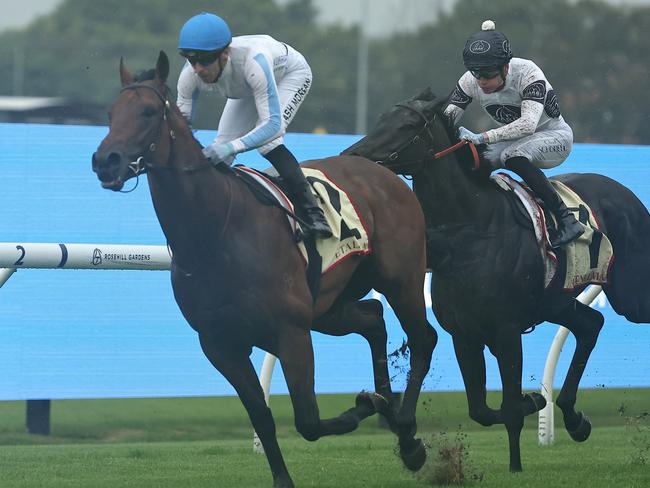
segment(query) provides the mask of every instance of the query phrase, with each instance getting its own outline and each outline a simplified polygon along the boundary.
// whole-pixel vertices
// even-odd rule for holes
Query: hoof
[[[586,441],[589,437],[591,432],[591,425],[590,421],[587,416],[584,415],[583,412],[578,412],[580,419],[578,426],[572,430],[567,429],[568,432],[572,439],[577,442],[582,442]]]
[[[276,488],[294,488],[294,484],[291,478],[287,475],[288,476],[274,478],[273,483],[273,487]]]
[[[524,405],[523,408],[523,412],[524,416],[530,415],[537,412],[541,410],[546,406],[547,402],[543,395],[535,392],[524,394],[523,401]]]
[[[364,408],[374,412],[376,411],[371,397],[371,393],[366,391],[362,391],[355,397],[355,406],[358,408]]]
[[[392,410],[387,399],[383,396],[377,393],[363,391],[358,394],[355,400],[355,405],[358,407],[366,408],[370,410],[374,413],[378,413],[388,417],[392,414]]]
[[[427,455],[425,446],[421,439],[413,439],[413,441],[409,443],[409,446],[400,446],[400,456],[406,468],[414,472],[420,470],[425,463]]]

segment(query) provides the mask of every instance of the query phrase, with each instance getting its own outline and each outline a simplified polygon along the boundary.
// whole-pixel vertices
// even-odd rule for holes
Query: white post
[[[273,355],[266,352],[260,374],[260,383],[264,392],[264,398],[267,406],[269,405],[270,385],[275,364],[277,358]],[[254,430],[253,439],[253,449],[255,453],[264,454],[264,449],[256,432]]]
[[[554,338],[548,354],[544,370],[541,392],[547,403],[545,407],[539,411],[538,418],[538,444],[547,446],[553,444],[554,440],[554,414],[553,391],[553,381],[558,360],[569,331],[566,327],[560,326]],[[578,298],[581,303],[591,304],[603,289],[599,286],[594,285],[582,293]]]
[[[0,268],[0,289],[16,270],[15,268]]]
[[[357,78],[356,101],[356,119],[355,130],[357,134],[365,135],[367,130],[368,94],[368,75],[369,53],[369,43],[368,36],[365,25],[369,17],[369,0],[363,0],[361,4],[361,19],[358,25],[359,31],[357,63]]]

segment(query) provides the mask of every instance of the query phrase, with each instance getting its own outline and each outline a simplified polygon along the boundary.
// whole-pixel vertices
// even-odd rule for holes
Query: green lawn
[[[252,453],[252,432],[246,415],[237,398],[184,398],[180,399],[84,400],[52,402],[52,435],[46,437],[24,434],[24,402],[0,402],[0,487],[250,487],[271,485],[270,473],[264,456]],[[458,436],[467,447],[469,467],[465,471],[468,486],[493,487],[648,487],[650,483],[650,391],[637,389],[619,390],[581,390],[579,405],[590,417],[594,428],[590,439],[584,444],[575,444],[559,425],[556,434],[556,444],[551,447],[537,446],[536,415],[528,418],[522,437],[522,459],[525,472],[514,475],[507,471],[507,437],[502,425],[484,429],[468,419],[464,395],[460,393],[424,394],[418,412],[420,434],[429,444],[437,446],[441,438],[453,443]],[[290,403],[287,397],[272,397],[271,404],[278,426],[278,435],[288,467],[297,486],[337,487],[417,487],[432,486],[428,481],[403,470],[396,454],[394,436],[378,426],[374,419],[368,419],[357,432],[340,437],[324,438],[314,443],[303,441],[294,430]],[[319,402],[322,416],[333,416],[352,405],[353,395],[320,395]],[[499,397],[492,393],[490,403],[498,406]],[[430,462],[437,457],[435,448],[428,453]],[[429,474],[433,469],[427,464],[424,471]]]

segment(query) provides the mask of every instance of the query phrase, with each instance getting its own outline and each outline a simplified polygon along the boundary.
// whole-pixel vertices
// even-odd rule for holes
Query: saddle
[[[577,239],[568,243],[559,250],[551,248],[549,234],[556,230],[555,216],[544,207],[542,202],[534,196],[528,187],[503,173],[499,173],[490,177],[494,182],[506,195],[513,208],[514,219],[523,227],[534,230],[539,249],[546,268],[545,287],[550,287],[552,283],[562,281],[561,289],[571,290],[587,284],[605,284],[608,280],[609,269],[613,261],[613,248],[607,236],[600,231],[597,220],[589,206],[571,188],[556,180],[550,181],[567,207],[585,227],[585,233]]]
[[[293,206],[282,187],[281,177],[258,171],[238,164],[233,170],[249,187],[257,199],[265,205],[272,205],[282,209],[286,213],[290,227],[307,268],[308,283],[319,283],[320,276],[348,257],[355,255],[371,253],[371,245],[367,231],[350,198],[339,186],[324,173],[312,168],[301,168],[315,195],[333,232],[332,237],[325,239],[301,239],[300,217],[295,214]]]

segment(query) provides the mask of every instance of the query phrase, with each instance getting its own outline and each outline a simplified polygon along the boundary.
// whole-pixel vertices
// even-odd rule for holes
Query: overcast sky
[[[442,9],[448,9],[456,0],[313,0],[320,13],[320,19],[324,22],[356,23],[362,16],[368,19],[368,33],[373,36],[392,33],[397,29],[413,30],[423,23],[428,23],[435,19],[438,12]],[[49,14],[64,0],[0,0],[0,31],[10,28],[22,28],[39,16]],[[638,5],[643,4],[650,5],[650,0],[608,0],[610,4],[627,5]],[[275,0],[279,3],[285,3],[290,0]],[[214,3],[217,8],[218,2]]]

